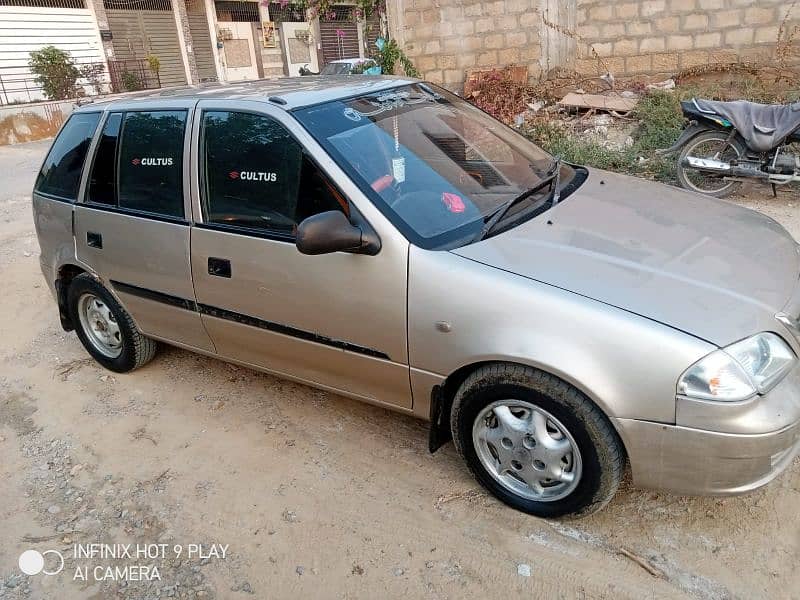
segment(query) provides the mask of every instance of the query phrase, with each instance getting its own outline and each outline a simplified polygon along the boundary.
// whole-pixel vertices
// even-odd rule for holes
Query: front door
[[[224,34],[222,52],[224,61],[225,77],[227,81],[253,80],[259,78],[257,60],[256,48],[253,37],[253,29],[250,22],[219,22],[219,31]]]
[[[297,224],[310,215],[337,209],[357,220],[356,210],[306,152],[288,128],[295,128],[287,115],[276,110],[272,115],[226,109],[210,100],[200,102],[198,163],[200,196],[192,234],[192,269],[197,301],[206,328],[220,355],[375,402],[411,408],[407,354],[406,325],[407,245],[386,245],[376,257],[342,252],[318,256],[301,255],[293,244]]]
[[[83,201],[75,206],[75,244],[78,258],[100,276],[104,284],[115,292],[144,334],[212,352],[213,346],[203,327],[199,313],[195,309],[189,257],[190,227],[186,214],[188,199],[183,183],[186,130],[190,112],[186,107],[173,110],[115,111],[107,115],[90,170]]]
[[[289,76],[299,76],[301,68],[305,67],[315,73],[319,71],[319,66],[315,41],[310,23],[302,22],[283,22],[281,26],[281,37],[288,68]]]

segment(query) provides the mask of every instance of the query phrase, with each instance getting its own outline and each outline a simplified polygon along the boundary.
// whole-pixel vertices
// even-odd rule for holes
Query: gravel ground
[[[172,348],[163,348],[153,362],[131,375],[110,374],[89,360],[74,334],[61,331],[54,304],[40,275],[28,193],[48,142],[0,148],[0,272],[3,284],[0,312],[0,598],[128,599],[175,598],[371,597],[696,598],[800,598],[800,518],[800,462],[764,490],[738,499],[688,498],[624,487],[604,512],[581,521],[547,522],[512,511],[491,498],[471,479],[450,445],[433,456],[426,452],[426,424],[384,410]],[[736,201],[775,217],[800,240],[800,193],[785,190],[774,200],[766,188],[754,187]],[[61,551],[65,567],[58,575],[23,575],[18,566],[19,554],[28,549]],[[75,544],[130,544],[134,557],[74,557]],[[46,570],[60,566],[55,553],[46,554]],[[113,568],[128,568],[125,579]]]

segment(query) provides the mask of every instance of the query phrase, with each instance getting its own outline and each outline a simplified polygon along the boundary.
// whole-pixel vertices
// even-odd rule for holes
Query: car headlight
[[[693,365],[683,374],[678,383],[678,394],[693,398],[731,402],[745,400],[756,394],[764,394],[777,384],[793,367],[797,359],[790,347],[778,335],[771,333],[761,333],[714,352]]]

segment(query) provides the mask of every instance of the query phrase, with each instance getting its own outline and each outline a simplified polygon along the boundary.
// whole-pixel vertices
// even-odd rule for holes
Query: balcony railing
[[[109,60],[107,64],[100,62],[76,64],[82,75],[77,81],[72,98],[89,97],[113,93],[161,88],[159,73],[152,71],[146,59],[131,59],[129,60]],[[22,104],[47,100],[41,86],[33,75],[23,74],[4,73],[0,69],[0,105]]]

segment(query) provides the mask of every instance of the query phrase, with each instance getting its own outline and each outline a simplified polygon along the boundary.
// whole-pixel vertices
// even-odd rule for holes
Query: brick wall
[[[390,30],[425,78],[459,90],[469,68],[515,64],[528,66],[530,76],[535,78],[555,67],[574,68],[584,74],[597,74],[609,70],[616,75],[671,75],[682,69],[709,63],[741,60],[774,62],[774,49],[780,24],[793,4],[791,0],[412,0],[387,0]],[[799,2],[793,13],[792,25],[800,22]],[[578,40],[566,36],[558,29],[577,32]],[[606,67],[595,58],[592,48],[601,58]],[[546,26],[545,22],[554,23],[558,28]]]
[[[541,46],[539,38],[541,17],[536,11],[541,0],[401,0],[389,4],[389,21],[394,36],[404,44],[405,51],[425,78],[456,90],[463,85],[466,68],[515,64],[528,65],[531,76],[538,76],[541,70],[540,63]]]
[[[635,1],[577,0],[577,32],[581,39],[578,45],[575,67],[579,72],[593,74],[605,69],[592,54],[589,43],[614,74],[673,74],[680,70],[700,65],[741,60],[768,61],[773,57],[779,27],[792,3],[778,0],[641,0]]]

